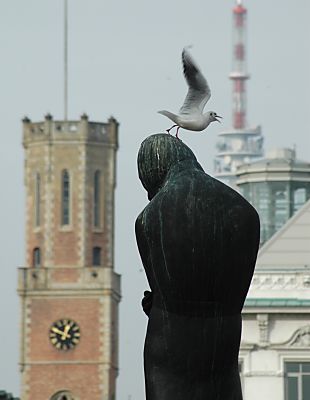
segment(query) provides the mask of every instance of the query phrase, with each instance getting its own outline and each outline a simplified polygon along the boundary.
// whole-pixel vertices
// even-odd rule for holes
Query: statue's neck
[[[204,171],[203,170],[199,163],[195,160],[188,159],[188,160],[181,161],[177,163],[172,167],[170,169],[166,177],[165,182],[171,178],[173,176],[185,170],[191,170],[195,169],[200,171]]]

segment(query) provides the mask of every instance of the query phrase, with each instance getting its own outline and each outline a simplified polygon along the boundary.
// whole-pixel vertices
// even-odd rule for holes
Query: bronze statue
[[[205,173],[191,150],[181,141],[167,134],[149,136],[141,145],[138,156],[138,167],[140,180],[148,193],[149,203],[136,220],[136,236],[139,250],[151,291],[146,291],[142,304],[149,318],[144,350],[144,363],[147,400],[242,400],[242,395],[238,367],[238,358],[241,330],[241,312],[254,270],[259,242],[259,219],[256,211],[240,194]]]

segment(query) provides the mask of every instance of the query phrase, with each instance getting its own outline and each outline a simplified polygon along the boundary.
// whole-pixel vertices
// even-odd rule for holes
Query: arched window
[[[92,259],[92,265],[95,266],[101,266],[101,248],[99,247],[95,247],[93,248]]]
[[[41,220],[40,222],[41,212],[40,202],[41,198],[41,184],[40,175],[41,174],[37,173],[35,175],[35,183],[34,181],[35,189],[35,205],[34,209],[35,213],[34,218],[34,222],[36,227],[40,226]]]
[[[33,267],[38,268],[41,266],[41,252],[39,247],[37,247],[33,249],[33,263],[32,261]]]
[[[61,204],[62,208],[61,213],[61,224],[64,225],[69,225],[70,223],[70,178],[69,174],[67,170],[63,170],[62,173],[62,188],[61,186],[62,192],[61,190],[62,196],[62,200]]]
[[[100,227],[100,218],[101,220],[100,205],[101,200],[100,197],[100,191],[101,187],[100,182],[100,172],[101,171],[97,170],[94,175],[94,183],[93,204],[94,226],[98,228]]]
[[[58,392],[52,396],[50,400],[73,400],[77,399],[70,393],[72,392],[66,391],[60,391],[62,392]]]

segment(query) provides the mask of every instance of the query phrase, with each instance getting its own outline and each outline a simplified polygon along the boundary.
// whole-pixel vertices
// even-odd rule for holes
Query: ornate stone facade
[[[308,390],[307,386],[308,372],[302,371],[310,369],[310,297],[309,293],[310,279],[310,202],[308,201],[260,250],[258,257],[256,269],[243,311],[243,330],[239,358],[243,386],[244,400],[259,400],[263,398],[277,400],[288,400],[307,397],[300,397]],[[299,382],[297,386],[289,389],[291,376]],[[290,368],[296,368],[290,376]],[[298,371],[297,366],[302,366]]]

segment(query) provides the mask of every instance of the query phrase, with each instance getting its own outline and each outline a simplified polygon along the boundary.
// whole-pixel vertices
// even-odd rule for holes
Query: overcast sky
[[[186,94],[186,87],[181,68],[181,52],[184,45],[193,44],[192,54],[207,78],[212,92],[212,97],[206,108],[211,109],[224,117],[223,124],[212,124],[205,133],[181,132],[180,136],[194,151],[203,167],[212,175],[216,138],[221,129],[229,127],[231,123],[231,83],[228,78],[231,66],[231,12],[234,0],[151,1],[143,0],[120,1],[114,0],[69,0],[69,119],[76,120],[84,111],[89,114],[90,120],[105,121],[112,115],[120,122],[120,148],[118,154],[118,179],[116,197],[116,271],[122,274],[122,302],[120,308],[120,374],[118,380],[118,400],[143,400],[144,396],[142,353],[147,320],[140,309],[140,300],[147,285],[135,244],[134,220],[147,202],[146,195],[137,178],[136,157],[140,143],[148,134],[161,132],[170,126],[170,121],[155,112],[161,109],[178,110]],[[26,114],[34,121],[40,121],[48,111],[57,119],[63,119],[63,0],[2,0],[0,18],[0,46],[1,50],[0,97],[1,129],[0,164],[1,193],[0,312],[1,318],[0,341],[0,387],[19,394],[18,355],[19,311],[16,268],[24,264],[24,209],[23,160],[21,118]],[[251,127],[261,123],[266,150],[278,147],[296,145],[298,158],[310,161],[310,44],[310,0],[248,0],[244,2],[248,10],[248,70],[252,78],[247,82],[248,96],[248,120]]]

